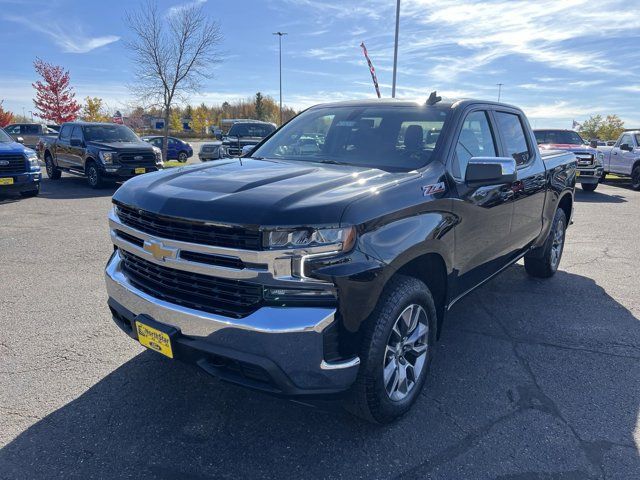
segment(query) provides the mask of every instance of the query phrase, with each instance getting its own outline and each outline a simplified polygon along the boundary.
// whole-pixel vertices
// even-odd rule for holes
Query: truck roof
[[[397,106],[410,107],[418,105],[425,105],[426,102],[387,98],[379,99],[365,99],[323,103],[315,105],[310,108],[323,107],[354,106],[352,107],[363,106]],[[486,100],[459,98],[454,99],[448,98],[444,98],[435,104],[435,106],[447,108],[456,108],[474,104],[480,104],[498,106],[521,110],[519,107],[505,103]]]

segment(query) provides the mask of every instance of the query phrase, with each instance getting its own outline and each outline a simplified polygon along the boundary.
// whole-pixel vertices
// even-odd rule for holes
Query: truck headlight
[[[156,164],[161,164],[163,163],[162,152],[160,148],[153,146],[153,152],[154,150]]]
[[[266,244],[267,248],[275,249],[280,248],[300,248],[316,246],[334,245],[337,251],[346,251],[350,249],[355,242],[356,235],[354,227],[344,227],[346,228],[302,229],[276,229],[268,231],[266,237]]]
[[[39,170],[40,168],[37,155],[35,152],[33,152],[27,154],[27,159],[29,163],[29,166],[31,170]]]
[[[598,152],[596,158],[596,166],[602,166],[604,162],[604,155],[602,152]]]
[[[100,160],[106,165],[111,165],[113,164],[114,156],[115,156],[113,152],[105,151],[100,151],[99,154]]]

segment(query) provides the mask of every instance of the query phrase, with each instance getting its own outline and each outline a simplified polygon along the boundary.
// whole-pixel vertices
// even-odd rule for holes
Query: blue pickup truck
[[[15,141],[2,129],[0,129],[0,195],[19,192],[22,196],[37,196],[40,190],[41,171],[35,151]]]

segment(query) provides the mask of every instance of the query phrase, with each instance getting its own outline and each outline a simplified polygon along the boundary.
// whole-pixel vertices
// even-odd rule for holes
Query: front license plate
[[[139,341],[143,346],[156,351],[170,358],[173,358],[173,354],[171,340],[168,334],[157,329],[149,326],[137,320],[135,322]]]
[[[576,171],[576,176],[580,176],[580,172],[578,171]]]
[[[0,185],[10,185],[14,184],[14,179],[12,178],[0,178]]]
[[[146,169],[144,168],[135,168],[134,171],[135,174],[142,174],[146,173]]]

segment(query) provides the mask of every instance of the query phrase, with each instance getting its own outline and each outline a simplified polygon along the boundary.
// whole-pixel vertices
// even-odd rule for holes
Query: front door
[[[454,230],[455,244],[455,252],[454,267],[457,271],[457,279],[453,297],[457,297],[469,290],[507,264],[510,247],[510,233],[513,206],[511,184],[501,184],[477,186],[467,184],[464,180],[467,164],[472,157],[498,157],[500,151],[492,116],[488,110],[476,110],[467,113],[460,129],[454,155],[448,168],[458,194],[453,203],[453,211],[461,220]]]
[[[79,126],[75,126],[72,132],[70,142],[68,149],[68,155],[67,159],[70,167],[79,170],[83,171],[84,169],[83,159],[84,155],[84,145],[82,132],[82,128]]]

